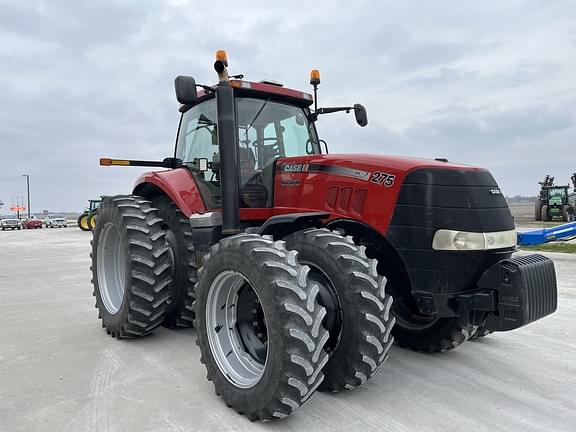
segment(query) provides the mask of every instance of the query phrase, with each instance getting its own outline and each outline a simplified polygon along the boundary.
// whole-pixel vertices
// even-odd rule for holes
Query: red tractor
[[[100,165],[143,166],[167,168],[140,176],[131,195],[105,197],[100,207],[92,244],[92,269],[96,305],[106,331],[117,339],[144,336],[159,326],[195,326],[202,359],[216,392],[228,405],[253,420],[285,417],[306,401],[316,390],[339,391],[359,387],[382,368],[394,339],[402,346],[429,352],[449,350],[474,337],[517,328],[555,312],[558,296],[553,262],[540,255],[513,256],[517,238],[509,208],[495,180],[487,170],[448,162],[444,159],[430,160],[362,154],[328,155],[326,143],[318,138],[315,125],[319,115],[340,111],[353,112],[360,127],[368,124],[364,106],[316,108],[317,97],[270,82],[251,82],[228,75],[226,54],[219,50],[214,66],[220,81],[215,86],[198,85],[192,77],[176,77],[175,84],[181,115],[174,155],[159,162],[101,158]],[[318,71],[312,71],[311,78],[315,96],[320,79]]]

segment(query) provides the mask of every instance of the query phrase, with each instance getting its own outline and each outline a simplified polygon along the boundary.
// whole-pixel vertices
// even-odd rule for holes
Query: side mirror
[[[359,126],[364,127],[368,124],[367,114],[366,110],[364,106],[360,104],[355,104],[354,106],[354,110],[356,121]]]
[[[196,82],[194,78],[187,76],[177,76],[175,79],[175,87],[176,97],[179,103],[186,105],[190,105],[196,102],[197,98]]]

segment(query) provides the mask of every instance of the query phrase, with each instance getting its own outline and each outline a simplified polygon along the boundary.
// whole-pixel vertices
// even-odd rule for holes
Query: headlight
[[[515,230],[485,233],[479,233],[459,231],[441,229],[436,232],[433,239],[432,248],[435,250],[488,250],[515,247],[517,243],[517,235]]]

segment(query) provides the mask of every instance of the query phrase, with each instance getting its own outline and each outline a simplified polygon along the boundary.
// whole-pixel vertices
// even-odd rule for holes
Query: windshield
[[[564,188],[550,188],[549,191],[549,196],[552,197],[557,197],[562,198],[566,193],[566,189]]]
[[[50,218],[53,219],[64,219],[64,216],[62,215],[51,215]]]
[[[313,127],[309,122],[306,113],[302,108],[267,100],[244,98],[238,98],[237,103],[237,119],[239,131],[239,146],[244,152],[253,153],[257,169],[261,169],[278,158],[318,154],[319,150],[318,142]]]
[[[318,142],[313,126],[309,123],[305,110],[299,107],[263,99],[237,98],[237,117],[239,146],[247,151],[256,163],[252,168],[261,169],[278,158],[316,154],[320,153]],[[176,157],[181,159],[185,164],[190,164],[199,158],[207,158],[209,162],[219,162],[218,145],[216,103],[215,99],[211,99],[188,110],[183,116],[176,148]]]

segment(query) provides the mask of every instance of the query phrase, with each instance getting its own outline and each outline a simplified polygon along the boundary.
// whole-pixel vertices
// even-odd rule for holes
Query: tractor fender
[[[167,195],[178,207],[183,212],[186,217],[190,217],[193,213],[202,213],[206,211],[206,207],[203,201],[196,182],[190,172],[184,168],[170,170],[144,173],[138,178],[133,189],[133,193],[150,199],[158,195]]]
[[[320,212],[308,212],[304,213],[293,213],[274,216],[270,217],[258,230],[258,234],[263,235],[271,235],[275,238],[282,238],[294,232],[311,227],[319,227],[325,225],[320,221],[330,217],[330,213]]]
[[[339,231],[347,235],[351,235],[356,243],[367,246],[367,253],[370,258],[376,258],[378,261],[378,273],[386,276],[397,292],[401,291],[407,294],[412,294],[411,281],[408,274],[407,268],[402,258],[395,247],[386,236],[371,226],[359,221],[345,218],[332,220],[325,226],[329,229]]]

